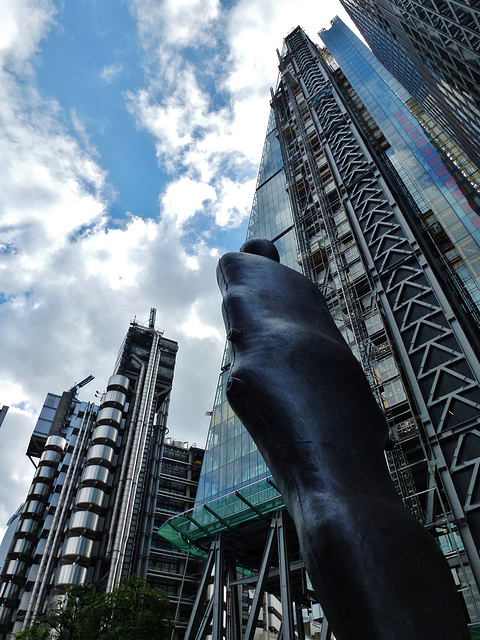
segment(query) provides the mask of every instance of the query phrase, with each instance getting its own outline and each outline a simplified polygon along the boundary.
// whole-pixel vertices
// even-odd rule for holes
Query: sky
[[[352,25],[337,0],[75,0],[2,0],[0,31],[0,404],[11,407],[0,431],[0,532],[25,496],[35,469],[24,453],[47,391],[59,394],[92,373],[96,379],[80,391],[79,399],[93,401],[95,392],[104,390],[119,348],[131,320],[147,323],[151,306],[157,308],[157,326],[179,345],[168,427],[175,438],[204,446],[224,342],[215,270],[219,256],[243,244],[269,112],[269,91],[277,79],[277,54],[286,35],[300,23],[314,41],[321,44],[317,34],[336,14]]]

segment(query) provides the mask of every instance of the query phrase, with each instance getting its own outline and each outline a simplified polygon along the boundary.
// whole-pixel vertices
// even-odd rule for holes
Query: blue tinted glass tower
[[[467,155],[475,166],[477,174],[480,167],[480,129],[479,124],[480,106],[480,8],[476,0],[341,0],[342,4],[356,24],[376,56],[399,81],[421,104]]]
[[[375,57],[371,52],[339,18],[334,18],[331,29],[322,31],[319,35],[363,105],[367,110],[384,136],[390,147],[383,152],[409,187],[409,192],[429,226],[438,225],[448,237],[455,254],[455,260],[451,259],[451,265],[478,306],[480,305],[480,193],[434,140],[430,138],[408,107],[412,99],[409,94]]]
[[[364,56],[346,32],[337,26],[331,36],[332,52],[314,45],[299,27],[286,38],[279,60],[280,77],[270,99],[272,107],[247,237],[267,237],[276,243],[283,263],[301,271],[321,288],[336,324],[362,364],[389,424],[393,450],[386,454],[392,478],[407,507],[435,536],[448,558],[471,621],[479,620],[480,544],[480,495],[477,475],[480,459],[480,439],[477,431],[480,402],[480,370],[478,336],[478,274],[477,194],[442,150],[421,127],[406,105],[411,98],[373,57]],[[311,605],[311,595],[281,496],[252,442],[224,399],[230,354],[227,346],[214,405],[199,493],[194,509],[170,521],[161,531],[170,541],[208,553],[204,578],[187,634],[187,639],[210,633],[220,639],[227,625],[234,638],[241,625],[233,611],[244,612],[245,638],[253,638],[264,591],[281,598],[284,635],[293,639],[292,611]],[[248,608],[241,606],[247,590],[255,591]],[[271,554],[274,537],[279,541],[276,561]],[[328,637],[328,622],[323,620],[323,637]],[[267,581],[268,567],[277,566]],[[210,605],[201,609],[211,592]],[[290,590],[283,588],[288,574]],[[277,584],[272,576],[283,577]]]
[[[230,355],[228,347],[225,352],[214,405],[207,443],[208,454],[205,461],[197,493],[197,502],[208,501],[232,492],[270,475],[266,465],[249,435],[233,413],[226,399],[225,388],[230,362]],[[252,210],[248,228],[247,237],[266,237],[275,241],[284,263],[293,268],[300,269],[297,259],[296,237],[293,218],[287,192],[285,190],[285,175],[273,112],[270,117],[260,165]]]

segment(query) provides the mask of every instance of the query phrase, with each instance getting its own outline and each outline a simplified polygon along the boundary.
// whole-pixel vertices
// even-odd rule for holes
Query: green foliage
[[[16,640],[47,640],[52,637],[58,640],[168,640],[173,626],[170,603],[163,591],[149,587],[143,580],[131,577],[110,593],[97,592],[92,585],[82,585],[70,588],[66,595],[49,607],[45,614],[38,617],[28,630],[15,634]]]

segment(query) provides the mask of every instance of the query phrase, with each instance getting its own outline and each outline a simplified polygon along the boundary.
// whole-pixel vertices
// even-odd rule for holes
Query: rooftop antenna
[[[156,314],[156,308],[152,308],[150,309],[149,324],[149,329],[153,329],[155,328]]]

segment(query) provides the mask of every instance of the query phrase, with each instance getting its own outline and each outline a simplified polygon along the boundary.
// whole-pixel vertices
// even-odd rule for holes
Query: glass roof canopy
[[[165,522],[163,526],[158,530],[158,534],[178,548],[188,550],[192,553],[204,555],[200,546],[203,538],[209,538],[222,531],[233,530],[241,524],[253,518],[263,517],[274,511],[286,509],[280,493],[270,475],[242,488],[202,504],[196,505],[190,510],[174,516]]]

